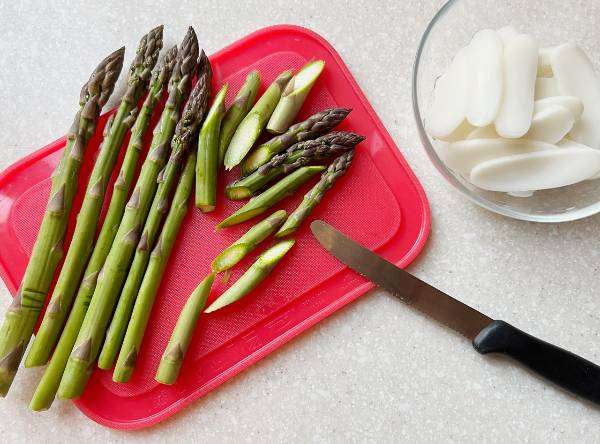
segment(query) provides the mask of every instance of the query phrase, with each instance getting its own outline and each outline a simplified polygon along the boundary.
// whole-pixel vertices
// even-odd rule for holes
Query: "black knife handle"
[[[571,392],[600,405],[600,367],[589,361],[570,352],[536,338],[524,332],[501,320],[496,320],[481,331],[473,341],[474,348],[481,354],[500,353],[509,356],[554,383]]]

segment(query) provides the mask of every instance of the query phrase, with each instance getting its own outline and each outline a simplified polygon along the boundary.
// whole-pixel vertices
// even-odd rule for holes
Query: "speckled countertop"
[[[193,24],[209,54],[247,33],[269,24],[292,23],[311,27],[330,41],[339,51],[427,191],[432,210],[432,234],[423,255],[411,266],[411,272],[495,317],[499,317],[600,363],[600,300],[598,289],[600,219],[596,217],[578,222],[559,225],[541,225],[508,220],[479,209],[449,189],[423,153],[413,121],[410,97],[411,67],[418,40],[429,19],[442,4],[441,0],[341,1],[122,1],[108,0],[93,6],[77,2],[0,1],[0,170],[55,138],[71,123],[74,85],[79,85],[101,55],[123,43],[132,48],[142,32],[162,21],[171,42],[181,35],[188,24]],[[374,291],[304,334],[166,422],[151,429],[128,433],[110,430],[93,423],[69,403],[60,403],[49,412],[34,415],[26,407],[40,371],[21,371],[7,399],[0,401],[0,441],[5,442],[222,442],[593,442],[600,437],[599,409],[562,392],[503,359],[481,358],[464,339],[422,317],[381,291]],[[0,312],[4,311],[10,300],[7,290],[0,285]]]

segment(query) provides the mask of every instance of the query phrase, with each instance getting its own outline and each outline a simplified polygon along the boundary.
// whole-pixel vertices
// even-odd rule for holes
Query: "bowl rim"
[[[595,215],[600,213],[600,201],[579,210],[560,214],[526,214],[494,203],[474,193],[463,185],[446,166],[433,146],[425,128],[419,104],[418,95],[419,86],[418,77],[422,56],[431,33],[437,24],[451,9],[459,0],[448,0],[437,12],[428,24],[420,40],[414,61],[411,83],[413,113],[421,142],[430,160],[441,175],[456,189],[471,201],[480,206],[495,213],[515,219],[532,222],[553,223],[574,221]]]

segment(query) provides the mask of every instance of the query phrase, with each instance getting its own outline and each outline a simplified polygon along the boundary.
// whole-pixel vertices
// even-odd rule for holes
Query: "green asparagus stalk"
[[[169,94],[160,122],[155,131],[153,141],[134,190],[128,202],[120,225],[103,267],[103,272],[92,278],[96,284],[84,319],[76,339],[65,369],[58,392],[58,396],[64,398],[78,397],[84,389],[105,333],[105,329],[124,280],[144,222],[156,189],[156,179],[168,153],[168,149],[179,114],[179,106],[189,92],[198,54],[198,46],[195,31],[190,27],[179,49],[175,66],[169,84]]]
[[[225,192],[229,199],[238,200],[249,198],[275,179],[283,175],[288,174],[307,164],[329,158],[352,149],[365,138],[350,132],[332,132],[316,139],[297,143],[272,159],[250,175],[232,183],[227,186]]]
[[[231,268],[241,261],[244,257],[252,251],[265,239],[282,225],[287,216],[286,210],[279,210],[269,216],[259,223],[254,226],[240,238],[218,255],[212,263],[212,270],[217,273],[225,271]]]
[[[205,310],[205,313],[211,313],[244,297],[258,286],[272,271],[279,262],[291,248],[294,244],[296,240],[291,239],[278,242],[259,256],[259,257],[243,275]]]
[[[140,39],[136,55],[130,69],[126,91],[111,125],[107,125],[103,144],[91,174],[84,199],[79,213],[70,246],[39,330],[26,359],[25,367],[39,366],[46,364],[51,351],[54,347],[64,324],[83,273],[91,253],[107,186],[123,142],[127,132],[136,119],[138,101],[148,88],[152,70],[158,58],[162,45],[163,26],[159,26]],[[128,147],[128,151],[140,151],[141,145],[137,148]]]
[[[255,69],[248,74],[244,83],[224,117],[221,125],[219,147],[219,165],[223,164],[225,154],[235,131],[242,120],[248,113],[255,102],[260,84],[260,73]]]
[[[238,224],[261,214],[274,205],[292,193],[313,176],[326,168],[322,166],[307,166],[299,169],[284,178],[260,194],[251,199],[249,202],[217,225],[217,228],[223,228]]]
[[[226,169],[230,170],[241,162],[252,147],[265,127],[272,113],[280,99],[282,92],[292,76],[292,71],[283,71],[268,88],[241,122],[235,132],[226,151],[224,162]]]
[[[244,176],[248,175],[270,160],[273,156],[282,151],[299,142],[313,139],[328,132],[344,120],[351,110],[342,108],[332,108],[315,114],[303,121],[293,125],[283,134],[275,137],[259,146],[249,154],[242,164],[242,172]]]
[[[177,378],[190,343],[199,317],[205,307],[215,276],[214,274],[210,274],[201,282],[188,299],[180,314],[168,344],[161,359],[155,378],[159,383],[166,384],[174,384]]]
[[[276,234],[276,237],[283,237],[288,236],[296,231],[322,199],[324,195],[342,175],[346,173],[354,157],[354,149],[337,157],[322,175],[319,181],[304,197],[301,203],[289,217],[284,224]]]
[[[130,140],[118,178],[114,185],[111,201],[100,233],[84,275],[85,277],[81,284],[67,322],[54,351],[51,359],[38,385],[30,403],[30,409],[37,411],[49,409],[57,392],[61,377],[78,332],[81,326],[95,286],[96,278],[105,260],[120,224],[124,212],[127,199],[134,177],[142,146],[142,138],[150,123],[152,112],[159,101],[167,84],[176,59],[177,48],[173,47],[166,55],[160,68],[154,72],[151,83],[150,90],[144,102],[132,131]],[[49,346],[47,353],[52,352]],[[33,354],[30,350],[28,358]],[[38,331],[37,340],[40,336]]]
[[[290,80],[282,94],[280,100],[272,114],[267,126],[267,131],[276,134],[285,133],[293,122],[314,84],[320,75],[325,65],[325,61],[319,60],[317,61],[311,61],[298,71],[296,75]]]
[[[218,158],[219,154],[219,137],[221,124],[225,111],[225,102],[228,86],[225,84],[218,93],[206,117],[199,134],[198,145],[198,160],[196,170],[196,182],[195,205],[204,213],[213,211],[216,205],[217,177],[219,162]]]
[[[127,382],[131,377],[152,309],[164,272],[184,218],[188,211],[188,202],[192,191],[194,180],[194,173],[196,162],[196,152],[191,152],[188,158],[179,183],[175,192],[169,213],[166,219],[159,238],[151,254],[126,332],[113,375],[115,382]]]
[[[7,311],[0,332],[0,395],[5,397],[11,385],[38,318],[39,313],[45,301],[57,267],[63,254],[64,239],[73,199],[76,193],[78,178],[84,153],[90,138],[95,130],[101,110],[112,93],[116,81],[122,68],[124,47],[107,56],[97,67],[83,87],[80,96],[80,108],[67,135],[67,143],[62,159],[53,174],[50,195],[42,223],[19,291]]]
[[[171,144],[172,152],[168,162],[158,176],[159,185],[146,218],[143,230],[137,246],[132,245],[127,249],[129,270],[126,269],[118,275],[120,283],[124,282],[118,303],[107,333],[106,338],[98,364],[100,368],[107,369],[111,368],[118,354],[146,268],[151,250],[159,233],[160,228],[169,207],[172,191],[175,187],[180,170],[182,161],[189,147],[197,135],[197,130],[205,114],[210,93],[210,66],[206,57],[202,52],[199,63],[200,77],[192,92],[184,110],[182,118],[178,124]],[[115,293],[116,298],[121,287],[121,283]]]

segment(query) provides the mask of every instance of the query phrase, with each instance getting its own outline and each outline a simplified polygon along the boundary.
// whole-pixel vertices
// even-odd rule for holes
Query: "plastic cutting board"
[[[98,370],[94,373],[83,396],[75,403],[85,414],[99,423],[112,428],[133,429],[151,426],[172,415],[370,289],[373,285],[343,266],[323,250],[312,237],[307,222],[297,234],[297,244],[265,282],[253,293],[240,301],[201,319],[178,381],[173,387],[159,384],[152,378],[181,308],[190,293],[208,271],[212,258],[249,228],[256,220],[217,232],[214,225],[241,205],[222,197],[215,212],[205,216],[192,206],[182,228],[154,307],[133,379],[127,384],[112,383],[111,373]],[[349,129],[368,137],[358,148],[355,160],[349,171],[326,196],[310,218],[322,218],[400,266],[408,265],[422,249],[429,231],[429,208],[423,190],[338,54],[323,38],[304,28],[283,25],[261,29],[211,56],[215,88],[228,81],[230,102],[250,69],[259,69],[263,80],[261,91],[284,69],[297,69],[311,59],[324,59],[327,65],[299,115],[299,120],[327,107],[340,106],[352,108],[352,113],[338,129]],[[42,218],[50,187],[49,177],[66,143],[63,137],[13,165],[0,175],[0,274],[13,294],[22,277]],[[83,190],[100,141],[98,136],[106,119],[105,114],[86,154],[79,189]],[[293,209],[314,181],[283,202],[276,208]],[[262,249],[234,269],[229,283],[237,279]],[[217,278],[211,300],[225,288],[225,284]],[[220,179],[221,187],[235,176],[231,173]],[[75,200],[75,209],[81,204],[82,191]]]

